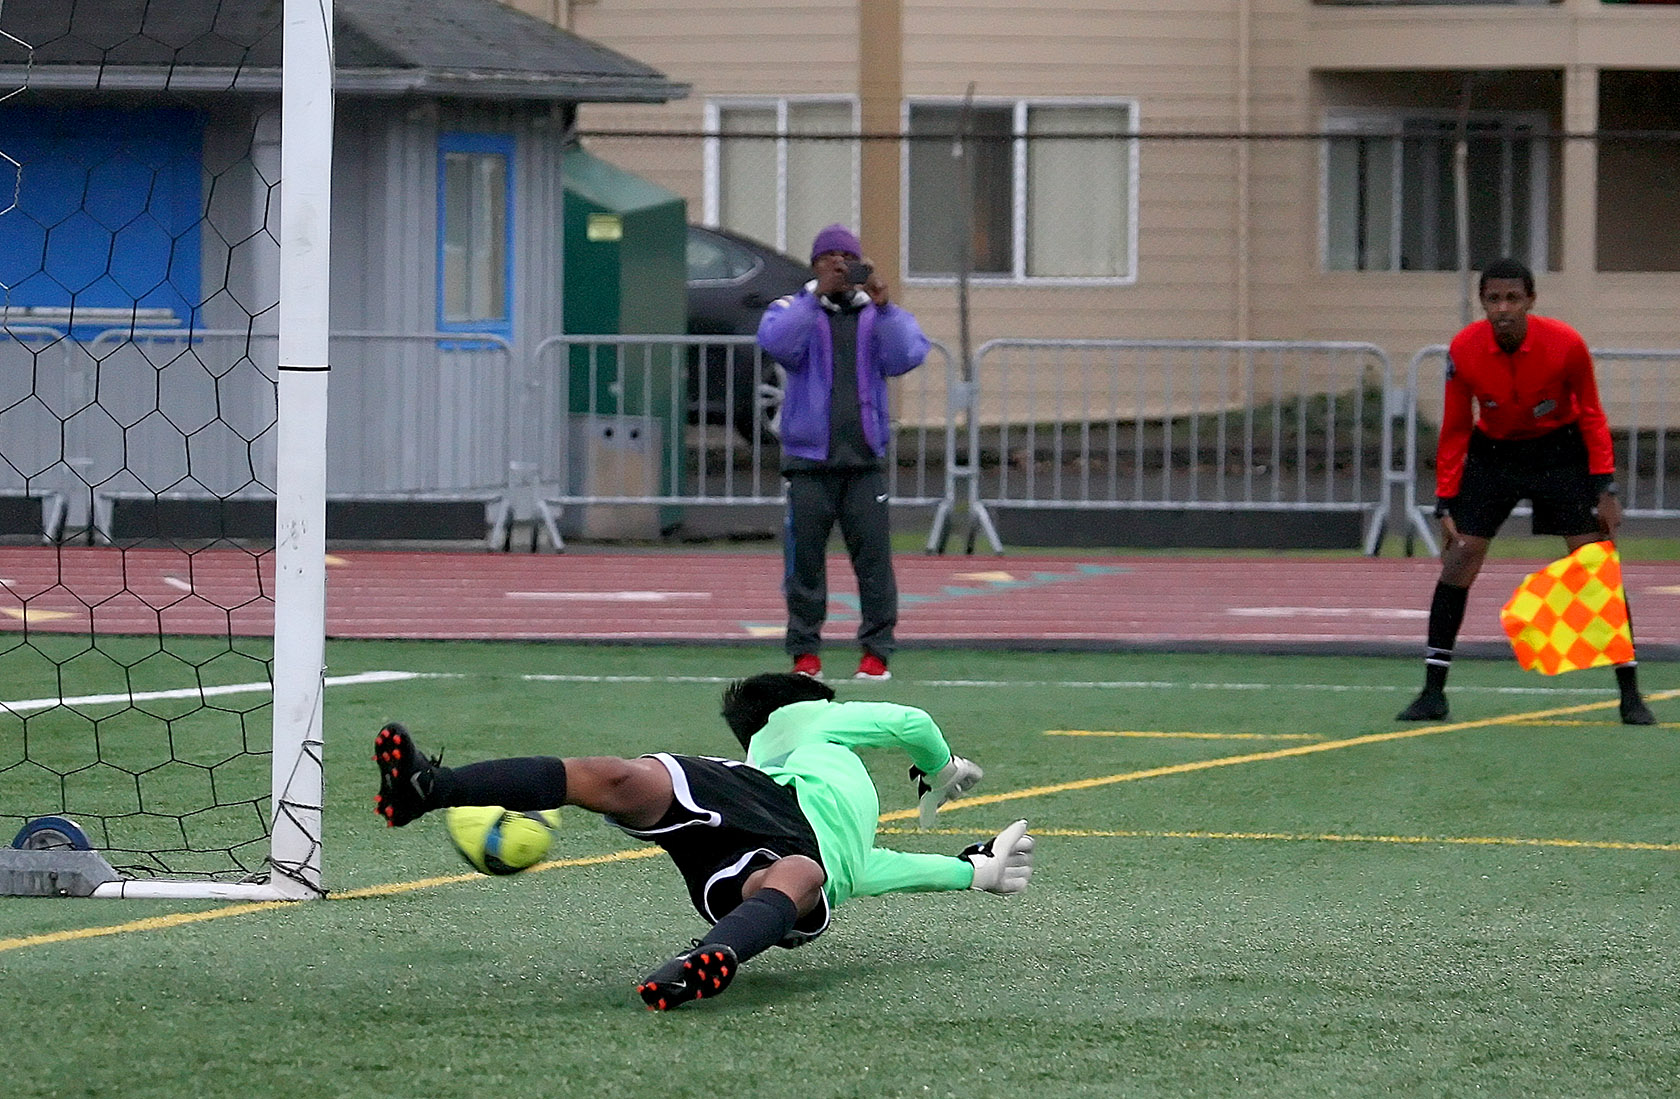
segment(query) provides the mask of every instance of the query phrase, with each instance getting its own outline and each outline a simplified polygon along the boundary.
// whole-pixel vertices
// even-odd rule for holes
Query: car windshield
[[[686,256],[688,281],[734,280],[749,274],[756,268],[758,262],[750,251],[717,237],[691,232],[687,238]]]

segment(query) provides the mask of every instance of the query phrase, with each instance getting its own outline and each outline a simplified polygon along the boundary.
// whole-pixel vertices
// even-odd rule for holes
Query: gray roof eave
[[[687,97],[691,89],[688,84],[620,77],[599,77],[588,74],[568,74],[451,70],[418,68],[401,70],[339,70],[334,81],[339,94],[381,95],[404,94],[443,97],[586,102],[662,103]]]
[[[335,74],[335,92],[351,96],[415,95],[458,98],[539,101],[661,103],[687,97],[691,86],[667,81],[577,74],[476,71],[406,68],[402,69],[340,70]],[[0,66],[0,84],[44,90],[278,93],[282,88],[281,71],[271,68],[109,66],[99,69],[81,66],[9,66]]]

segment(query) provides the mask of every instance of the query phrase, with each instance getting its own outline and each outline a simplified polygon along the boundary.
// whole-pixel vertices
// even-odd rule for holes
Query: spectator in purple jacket
[[[931,345],[912,314],[890,302],[888,286],[865,260],[857,236],[837,223],[820,230],[812,243],[811,264],[816,277],[797,294],[777,300],[766,310],[758,329],[758,342],[787,372],[780,427],[787,501],[784,590],[788,611],[785,647],[799,673],[821,678],[820,633],[827,614],[826,544],[837,521],[858,582],[861,619],[857,636],[863,652],[855,678],[888,680],[899,603],[891,555],[887,477],[883,467],[890,431],[886,378],[904,374],[922,363]]]

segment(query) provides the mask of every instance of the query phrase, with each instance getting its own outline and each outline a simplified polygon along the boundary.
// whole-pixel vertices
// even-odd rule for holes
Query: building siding
[[[1136,100],[1141,124],[1137,281],[1108,287],[974,286],[971,299],[972,343],[996,336],[1333,339],[1372,340],[1402,361],[1419,347],[1450,337],[1461,316],[1460,281],[1453,272],[1344,272],[1323,270],[1321,143],[1304,138],[1255,142],[1241,155],[1234,142],[1171,140],[1156,135],[1235,132],[1309,135],[1320,131],[1329,105],[1455,108],[1461,67],[1528,74],[1484,87],[1478,107],[1540,108],[1556,130],[1581,111],[1569,105],[1563,75],[1574,67],[1674,69],[1680,66],[1680,10],[1570,0],[1554,5],[1320,7],[1305,0],[1256,0],[1158,5],[1094,1],[1023,4],[994,0],[903,0],[903,94],[908,98],[961,96],[972,82],[977,97],[1121,97]],[[695,89],[688,100],[661,108],[587,107],[579,118],[584,128],[696,129],[708,96],[753,94],[856,94],[858,4],[815,1],[761,5],[614,1],[571,6],[572,30],[642,59]],[[1540,273],[1543,305],[1577,322],[1599,346],[1680,346],[1680,325],[1664,303],[1680,290],[1680,273],[1583,271],[1581,258],[1566,255],[1566,239],[1591,241],[1603,213],[1582,214],[1561,153],[1550,167],[1549,270]],[[604,153],[688,197],[693,217],[704,193],[698,140],[686,146],[620,142]],[[949,282],[907,284],[900,293],[938,340],[957,341],[955,297]],[[1659,187],[1666,174],[1629,172],[1630,186]],[[1618,244],[1613,227],[1601,248]],[[1595,222],[1583,237],[1580,218]]]

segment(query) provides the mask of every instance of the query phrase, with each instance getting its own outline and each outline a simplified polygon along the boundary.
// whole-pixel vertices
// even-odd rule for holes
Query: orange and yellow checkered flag
[[[1612,542],[1592,542],[1524,579],[1500,612],[1501,622],[1522,668],[1552,675],[1567,671],[1632,661],[1634,650],[1618,552]]]

